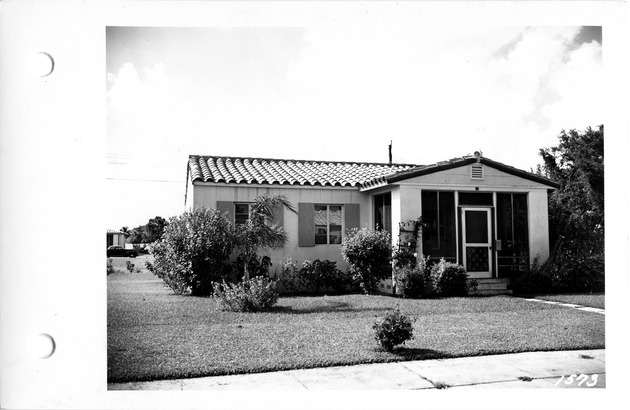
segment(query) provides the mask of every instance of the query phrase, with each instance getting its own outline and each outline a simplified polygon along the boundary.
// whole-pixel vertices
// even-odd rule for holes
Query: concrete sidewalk
[[[108,384],[108,390],[242,390],[265,389],[316,390],[385,389],[488,388],[605,388],[605,349],[589,350],[546,352],[535,352],[460,358],[344,366],[265,373],[130,383]]]

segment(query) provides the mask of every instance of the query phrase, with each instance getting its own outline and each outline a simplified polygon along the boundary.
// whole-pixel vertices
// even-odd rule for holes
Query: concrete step
[[[480,279],[475,279],[479,284],[484,283],[492,284],[499,283],[504,283],[508,284],[510,283],[510,279],[506,278],[478,278]]]
[[[478,285],[476,290],[472,290],[467,293],[470,295],[493,295],[508,294],[512,294],[512,290],[507,288],[510,283],[510,279],[506,278],[482,278],[480,279],[476,279]]]
[[[467,294],[471,296],[476,295],[488,296],[495,295],[512,294],[512,290],[510,289],[479,289],[475,290],[470,290]]]
[[[479,283],[477,287],[478,289],[482,290],[492,290],[503,289],[507,289],[507,283]]]

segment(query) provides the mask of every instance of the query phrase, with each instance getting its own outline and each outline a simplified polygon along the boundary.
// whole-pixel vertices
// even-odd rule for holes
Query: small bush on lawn
[[[140,273],[140,269],[135,267],[135,264],[134,264],[129,261],[127,261],[126,264],[126,268],[129,273]]]
[[[195,296],[210,295],[212,290],[212,282],[219,281],[225,278],[229,271],[229,266],[226,262],[232,252],[233,246],[232,224],[221,212],[211,209],[201,208],[170,219],[162,237],[153,247],[154,263],[146,263],[147,268],[153,273],[160,278],[178,294],[190,293]]]
[[[439,262],[432,267],[430,277],[434,293],[438,296],[465,296],[470,288],[476,288],[476,281],[472,281],[469,283],[467,274],[465,269],[462,265],[446,262],[443,257]]]
[[[107,275],[109,275],[115,273],[115,270],[113,266],[113,260],[108,258],[107,261]]]
[[[299,275],[303,279],[306,286],[313,289],[318,292],[322,289],[332,289],[339,292],[343,291],[349,283],[350,281],[346,274],[337,268],[336,262],[328,260],[321,260],[317,259],[311,262],[307,260],[303,263],[302,267],[299,271]]]
[[[254,312],[268,310],[277,303],[279,293],[275,290],[276,282],[264,277],[260,276],[235,284],[227,283],[224,281],[221,283],[213,283],[213,292],[212,297],[218,304],[221,310],[225,311],[244,312]]]
[[[375,338],[382,348],[390,352],[392,352],[395,346],[402,344],[409,340],[413,339],[413,324],[411,319],[400,312],[398,308],[395,311],[387,315],[381,320],[374,323],[372,327],[375,332]]]
[[[419,298],[423,296],[425,292],[426,278],[428,272],[427,263],[428,258],[422,257],[419,260],[418,266],[408,265],[400,266],[395,268],[394,273],[396,292],[405,298]]]
[[[377,289],[377,284],[382,280],[391,277],[391,267],[390,263],[392,252],[390,237],[389,232],[382,230],[380,231],[367,228],[363,228],[359,230],[355,229],[345,236],[341,247],[342,257],[350,264],[350,272],[354,280],[358,282],[361,288],[365,293],[369,293]]]

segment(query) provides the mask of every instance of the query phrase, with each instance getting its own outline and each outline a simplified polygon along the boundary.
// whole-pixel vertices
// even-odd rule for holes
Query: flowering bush
[[[276,282],[264,277],[260,276],[235,284],[231,284],[224,281],[221,283],[213,283],[213,292],[212,297],[219,305],[222,311],[247,312],[253,312],[267,310],[276,304],[278,299],[278,292],[275,291]]]
[[[466,296],[469,288],[468,276],[465,269],[462,265],[446,262],[443,257],[438,264],[433,265],[430,276],[434,292],[440,296]],[[476,287],[476,282],[471,281],[470,286],[472,287]]]
[[[375,338],[382,348],[390,352],[393,351],[394,347],[414,338],[413,333],[413,324],[411,319],[400,312],[398,308],[395,311],[387,315],[381,320],[374,323],[372,327],[375,331]]]
[[[387,231],[382,231],[365,228],[359,230],[355,229],[345,236],[341,248],[343,258],[350,264],[350,272],[354,280],[358,282],[365,294],[375,290],[379,281],[391,277],[391,267],[390,263],[392,252],[390,236]]]
[[[146,267],[179,294],[190,293],[194,295],[210,295],[212,288],[212,282],[225,278],[228,272],[229,266],[226,262],[232,252],[233,244],[232,223],[217,210],[201,208],[170,219],[161,239],[153,245],[152,251],[155,258],[154,263],[146,263]]]

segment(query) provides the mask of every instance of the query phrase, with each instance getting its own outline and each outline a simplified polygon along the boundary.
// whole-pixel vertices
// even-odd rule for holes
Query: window
[[[342,238],[342,205],[314,205],[314,212],[315,236],[315,244],[341,244]]]
[[[375,209],[374,216],[374,228],[388,231],[392,235],[391,206],[391,193],[387,193],[383,194],[374,196],[374,205]]]
[[[459,192],[459,205],[472,205],[493,206],[493,194],[489,192],[476,192]]]
[[[250,209],[250,203],[235,203],[234,214],[234,220],[237,225],[244,224],[248,221],[249,217]]]

